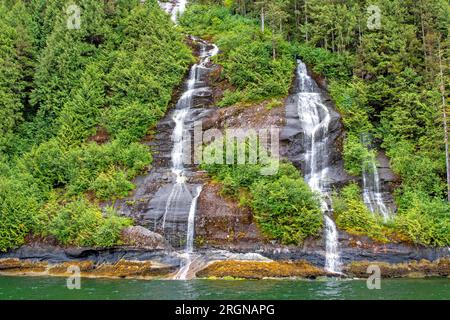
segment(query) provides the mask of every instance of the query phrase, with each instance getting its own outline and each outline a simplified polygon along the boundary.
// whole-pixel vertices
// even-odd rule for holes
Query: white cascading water
[[[304,141],[307,150],[305,160],[305,179],[313,191],[318,192],[321,196],[321,204],[324,215],[325,229],[326,253],[325,269],[330,272],[335,273],[341,273],[341,266],[338,243],[338,233],[334,222],[327,214],[330,210],[327,200],[329,196],[326,179],[329,168],[327,149],[328,148],[329,128],[331,116],[327,106],[323,103],[320,91],[314,81],[308,74],[306,66],[303,62],[299,60],[297,69],[298,83],[297,93],[298,101],[297,99],[298,114],[304,130]]]
[[[173,131],[172,138],[174,144],[171,155],[172,165],[171,169],[176,178],[175,182],[166,203],[163,219],[163,231],[164,229],[167,216],[173,210],[178,210],[177,206],[182,203],[181,199],[182,195],[189,191],[186,181],[184,162],[185,153],[184,146],[184,137],[190,135],[185,135],[185,123],[189,116],[192,105],[194,95],[209,89],[200,79],[202,69],[208,69],[208,64],[213,56],[217,55],[219,51],[218,47],[213,44],[211,49],[207,51],[208,43],[194,37],[190,37],[200,45],[199,62],[191,67],[189,77],[186,83],[186,89],[179,100],[176,107],[173,117],[175,123],[175,127]],[[187,225],[186,247],[182,256],[184,260],[183,265],[175,277],[175,279],[186,280],[193,260],[194,246],[195,222],[195,217],[197,206],[197,202],[202,190],[202,186],[198,186],[190,204]],[[173,22],[177,23],[178,18],[185,11],[187,2],[186,0],[181,0],[168,3],[160,3],[161,7],[170,14]]]
[[[196,192],[196,194],[192,201],[189,213],[188,220],[187,239],[186,243],[186,247],[184,255],[184,262],[181,268],[175,277],[175,279],[182,280],[186,280],[189,272],[192,261],[192,255],[194,252],[194,244],[195,222],[195,217],[197,206],[197,201],[200,195],[202,190],[202,186],[198,186]]]
[[[383,198],[383,194],[381,191],[381,187],[379,175],[377,165],[376,167],[375,161],[371,161],[371,162],[363,167],[363,198],[364,202],[369,209],[373,213],[378,213],[382,215],[385,222],[390,218],[390,211],[386,205]]]
[[[177,104],[177,108],[174,114],[173,118],[175,125],[172,138],[174,145],[171,156],[172,160],[172,171],[176,177],[176,182],[167,200],[165,212],[163,220],[163,228],[164,230],[166,216],[178,203],[178,198],[187,188],[185,173],[185,169],[183,164],[184,156],[184,142],[183,140],[185,128],[185,123],[190,111],[194,94],[204,90],[208,90],[208,87],[203,87],[199,77],[199,70],[204,69],[212,57],[218,53],[218,48],[214,45],[211,50],[207,51],[204,43],[200,42],[201,47],[200,52],[200,62],[192,66],[189,78],[187,81],[187,87],[185,91]],[[195,217],[197,200],[200,195],[202,188],[198,186],[196,195],[192,199],[188,219],[188,223],[186,244],[186,248],[183,255],[184,263],[178,274],[177,274],[174,279],[185,280],[188,274],[192,260],[192,254],[194,250],[194,245]]]
[[[166,2],[162,1],[158,1],[159,4],[161,8],[167,12],[171,16],[171,20],[175,23],[177,23],[178,19],[179,16],[183,14],[186,8],[187,4],[187,0],[180,0],[176,1],[168,1]]]

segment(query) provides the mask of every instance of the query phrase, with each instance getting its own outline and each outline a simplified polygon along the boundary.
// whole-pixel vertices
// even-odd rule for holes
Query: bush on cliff
[[[80,198],[64,205],[56,206],[56,212],[50,214],[54,215],[50,222],[49,234],[54,235],[60,243],[66,245],[89,246],[111,246],[119,243],[120,233],[123,228],[131,225],[131,219],[116,216],[111,209],[107,210],[105,217],[102,212],[97,206],[90,203],[85,198]]]
[[[353,234],[362,235],[366,235],[375,240],[382,242],[387,242],[386,228],[383,224],[381,217],[370,212],[362,200],[360,187],[355,182],[342,189],[339,195],[335,195],[333,200],[335,215],[336,213],[336,225],[341,229]]]
[[[300,175],[299,171],[291,163],[281,163],[278,172],[273,175],[265,176],[261,175],[261,165],[203,165],[210,175],[222,184],[222,194],[238,200],[241,204],[250,207],[262,232],[271,239],[277,239],[287,244],[298,244],[310,236],[318,236],[322,227],[322,215],[317,195],[313,193]]]
[[[307,184],[300,177],[292,178],[286,176],[282,176],[274,181],[258,181],[251,186],[250,191],[252,197],[251,206],[255,214],[256,220],[264,233],[272,238],[279,239],[286,244],[298,244],[303,242],[308,236],[316,236],[322,225],[322,215],[317,195],[312,192]]]

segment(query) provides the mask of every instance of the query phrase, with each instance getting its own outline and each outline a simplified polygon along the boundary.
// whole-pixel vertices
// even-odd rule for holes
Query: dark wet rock
[[[89,260],[81,261],[72,261],[56,263],[34,261],[32,260],[23,260],[15,258],[9,258],[7,259],[0,259],[0,273],[10,275],[39,275],[62,276],[67,277],[73,275],[73,268],[76,267],[79,269],[81,277],[131,278],[144,278],[167,277],[174,273],[177,269],[176,267],[151,261],[130,261],[122,259],[114,263],[98,263]]]
[[[116,263],[122,259],[126,260],[143,261],[149,260],[177,267],[180,265],[181,261],[177,254],[166,250],[151,250],[140,248],[124,246],[108,248],[80,247],[64,247],[37,243],[24,245],[17,249],[0,254],[0,259],[15,258],[22,260],[39,261],[45,261],[51,263],[58,263],[76,261],[91,261],[96,264],[105,263]]]
[[[122,242],[126,245],[133,246],[140,248],[145,248],[151,250],[159,250],[168,249],[171,247],[167,242],[162,235],[158,234],[147,229],[141,226],[132,226],[122,230],[121,238]]]
[[[393,264],[411,261],[419,261],[423,259],[434,261],[441,258],[450,258],[450,250],[447,248],[438,248],[418,246],[396,243],[381,244],[373,241],[366,237],[349,235],[340,231],[339,234],[339,251],[342,264],[345,265],[355,261],[379,261]],[[314,265],[323,267],[325,264],[325,245],[323,239],[317,239],[309,238],[300,246],[286,246],[276,242],[243,242],[239,243],[217,242],[204,246],[200,250],[204,251],[221,249],[227,250],[232,253],[246,253],[251,252],[256,253],[273,260],[280,261],[291,261],[304,260],[309,262]]]
[[[443,258],[433,261],[423,259],[419,261],[410,261],[402,263],[391,264],[378,261],[360,261],[351,263],[344,268],[344,272],[350,277],[365,278],[369,277],[374,272],[368,272],[369,266],[377,266],[380,270],[380,274],[382,278],[392,278],[407,277],[416,278],[440,276],[450,276],[450,258]]]
[[[377,167],[380,183],[380,190],[382,193],[383,202],[384,202],[391,212],[395,212],[397,210],[397,206],[394,199],[392,195],[396,187],[398,186],[400,179],[392,170],[390,166],[390,160],[383,151],[379,151],[376,158],[377,163]]]
[[[329,147],[325,156],[329,165],[329,169],[327,178],[329,187],[341,187],[355,178],[348,175],[345,171],[342,156],[342,141],[344,136],[344,132],[340,116],[336,111],[329,97],[325,91],[321,91],[322,101],[328,108],[331,116],[331,120],[328,130],[328,143]],[[285,108],[285,125],[281,133],[281,141],[284,146],[282,155],[290,160],[302,172],[307,172],[307,168],[305,168],[305,157],[307,152],[305,143],[304,132],[298,113],[297,104],[298,98],[297,94],[293,93],[286,99]]]
[[[207,245],[216,243],[223,244],[252,243],[264,241],[264,238],[253,220],[253,215],[251,211],[244,207],[240,207],[236,202],[225,199],[219,195],[220,190],[220,186],[212,184],[206,184],[198,200],[198,208],[196,218],[196,241],[198,245]]]

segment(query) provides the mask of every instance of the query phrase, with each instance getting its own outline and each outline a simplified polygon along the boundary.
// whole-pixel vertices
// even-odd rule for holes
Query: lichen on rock
[[[293,277],[304,278],[314,278],[327,275],[327,272],[305,261],[301,261],[291,262],[287,261],[279,262],[274,261],[268,262],[244,261],[218,261],[209,265],[209,266],[197,273],[197,277],[204,278],[209,278],[213,277],[218,278],[225,278],[230,277],[234,278],[251,279],[278,278],[289,278]]]

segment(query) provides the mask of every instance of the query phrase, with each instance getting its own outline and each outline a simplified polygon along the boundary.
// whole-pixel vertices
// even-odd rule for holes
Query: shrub
[[[362,235],[366,235],[377,241],[383,242],[387,242],[386,230],[383,224],[381,217],[376,216],[368,210],[361,198],[361,191],[359,187],[356,183],[352,183],[342,189],[339,195],[335,195],[333,200],[335,213],[336,213],[336,225],[341,229],[353,234]]]
[[[204,165],[203,168],[222,184],[222,194],[237,199],[241,205],[249,206],[253,211],[257,222],[264,234],[271,238],[280,240],[284,243],[291,244],[301,243],[306,237],[319,235],[322,225],[322,215],[317,197],[301,177],[298,170],[291,163],[280,163],[277,174],[269,176],[260,175],[261,165]]]
[[[152,108],[149,106],[142,105],[136,101],[132,103],[126,104],[120,107],[112,108],[108,110],[105,121],[105,124],[108,131],[114,137],[124,142],[132,142],[139,141],[148,131],[150,127],[156,123],[164,114],[159,108]]]
[[[191,5],[180,20],[181,25],[190,33],[206,37],[211,36],[221,50],[221,54],[215,57],[216,62],[224,66],[223,75],[236,89],[235,91],[226,91],[222,100],[219,102],[219,106],[227,106],[242,102],[258,102],[270,98],[276,98],[287,94],[291,83],[294,66],[293,54],[291,45],[278,34],[272,34],[268,31],[264,34],[259,30],[258,21],[253,19],[231,14],[231,10],[215,5]],[[275,51],[275,59],[273,54]]]
[[[26,185],[19,182],[2,177],[0,177],[0,251],[6,251],[11,248],[15,248],[23,244],[26,236],[32,226],[32,221],[33,214],[38,210],[38,202],[32,195],[28,193]]]
[[[446,246],[450,245],[450,208],[449,204],[439,199],[429,199],[426,195],[408,191],[403,197],[395,223],[396,230],[405,234],[415,243],[424,245],[441,246]]]
[[[344,165],[346,171],[350,174],[356,176],[361,176],[363,168],[371,161],[374,161],[375,155],[373,151],[368,150],[368,148],[361,143],[359,138],[355,137],[354,135],[350,134],[345,138],[343,151]]]
[[[270,182],[264,181],[260,181],[256,183],[250,188],[252,197],[251,206],[254,211],[256,219],[262,230],[265,234],[273,238],[279,239],[286,244],[299,244],[305,239],[310,236],[316,236],[322,226],[322,215],[319,202],[316,195],[311,191],[306,183],[300,179],[293,179],[282,175],[278,180]]]
[[[131,223],[128,218],[123,218],[110,214],[103,218],[101,210],[96,206],[90,203],[82,197],[76,200],[59,207],[55,216],[52,220],[49,227],[50,233],[55,236],[60,243],[66,245],[89,246],[110,246],[118,243],[120,236],[120,230]]]
[[[94,191],[98,199],[103,200],[112,199],[116,197],[126,197],[130,191],[134,189],[134,185],[127,180],[126,176],[123,171],[117,170],[113,167],[105,173],[100,173],[91,185],[90,190]]]

